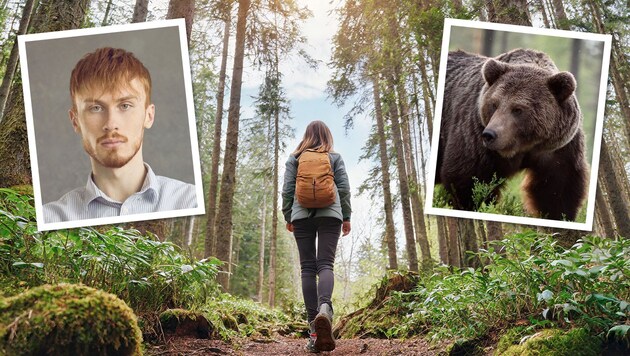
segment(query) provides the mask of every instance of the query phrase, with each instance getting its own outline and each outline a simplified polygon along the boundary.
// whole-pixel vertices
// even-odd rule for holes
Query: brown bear
[[[559,220],[574,220],[586,194],[588,166],[585,160],[584,135],[582,128],[582,115],[575,95],[576,81],[571,73],[559,71],[547,54],[530,49],[517,49],[492,58],[460,51],[449,52],[447,65],[436,173],[436,183],[441,183],[451,195],[454,209],[473,210],[472,190],[475,180],[489,184],[495,175],[498,179],[511,177],[521,170],[527,171],[522,186],[526,210],[533,216]],[[498,197],[500,185],[487,200],[489,202]]]

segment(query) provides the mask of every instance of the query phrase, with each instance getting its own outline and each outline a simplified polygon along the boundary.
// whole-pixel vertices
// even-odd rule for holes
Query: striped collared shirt
[[[90,173],[86,186],[74,189],[63,196],[57,201],[45,204],[43,208],[44,219],[45,223],[49,223],[128,215],[134,214],[192,208],[197,207],[195,186],[187,183],[161,176],[156,176],[149,165],[145,163],[147,173],[140,191],[130,196],[123,202],[119,202],[110,198],[97,187]]]

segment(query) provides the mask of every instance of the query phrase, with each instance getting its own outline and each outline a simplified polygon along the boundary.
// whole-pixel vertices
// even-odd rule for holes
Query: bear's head
[[[581,126],[582,116],[575,95],[576,81],[570,72],[555,72],[530,64],[514,64],[501,62],[491,58],[483,64],[482,71],[485,82],[479,98],[479,113],[484,129],[481,139],[486,147],[497,152],[504,157],[508,158],[520,153],[550,151],[559,149],[571,141]]]

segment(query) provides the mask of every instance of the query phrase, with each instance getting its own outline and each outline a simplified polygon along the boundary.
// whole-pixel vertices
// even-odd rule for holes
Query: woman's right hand
[[[288,223],[287,222],[286,227],[289,232],[294,232],[294,227],[292,223]]]

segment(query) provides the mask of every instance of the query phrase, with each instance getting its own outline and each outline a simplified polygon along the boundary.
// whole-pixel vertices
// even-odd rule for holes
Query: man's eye
[[[103,107],[99,105],[93,105],[89,107],[89,111],[93,113],[103,112]]]
[[[120,106],[122,110],[127,110],[133,107],[132,106],[132,105],[128,103],[124,103],[120,105]]]

